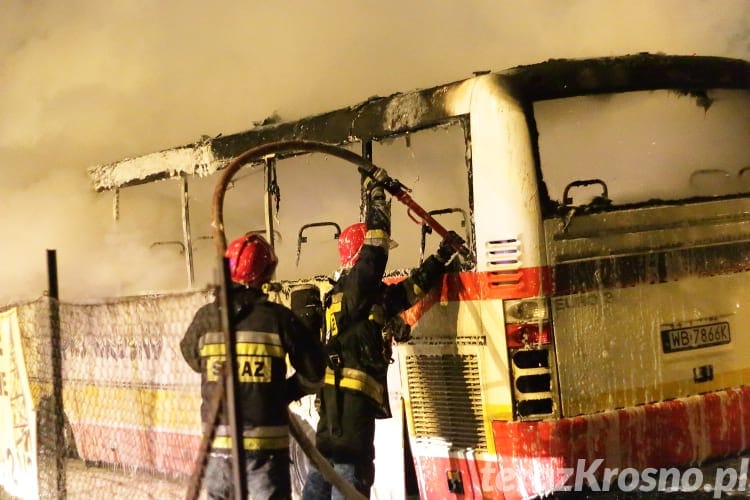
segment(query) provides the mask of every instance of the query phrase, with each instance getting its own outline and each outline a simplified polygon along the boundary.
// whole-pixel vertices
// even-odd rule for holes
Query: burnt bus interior
[[[501,72],[513,94],[525,103],[538,169],[538,182],[544,218],[561,216],[569,223],[580,215],[688,199],[742,196],[750,183],[746,130],[748,69],[746,62],[715,57],[639,55],[581,60],[553,60]],[[183,155],[171,161],[167,150],[153,168],[139,167],[154,155],[93,167],[89,173],[96,191],[115,190],[118,217],[128,218],[127,207],[128,186],[154,190],[154,198],[178,197],[155,180],[178,178],[190,189],[190,208],[182,195],[183,235],[163,229],[171,234],[153,243],[163,251],[177,246],[188,262],[191,285],[210,282],[214,277],[210,230],[205,224],[216,177],[211,175],[248,148],[270,142],[302,139],[339,145],[368,156],[411,189],[416,202],[432,201],[426,209],[434,211],[441,223],[472,241],[471,138],[467,116],[454,116],[447,97],[462,81],[427,89],[371,99],[354,106],[290,122],[268,120],[248,131],[213,137],[173,150],[193,153],[188,162]],[[245,166],[228,192],[226,214],[238,213],[237,222],[227,218],[227,234],[272,225],[281,259],[279,279],[331,273],[337,266],[335,250],[336,229],[357,221],[362,209],[358,194],[358,173],[312,154],[293,158],[278,158],[269,180],[261,163]],[[436,247],[438,239],[420,224],[402,216],[404,207],[394,207],[393,234],[398,246],[391,254],[390,270],[413,267]],[[697,140],[720,155],[714,158],[691,155]],[[607,143],[603,132],[614,125],[622,129],[619,141]],[[675,167],[655,168],[666,151],[682,153],[669,160]],[[673,126],[689,118],[692,123],[705,119],[698,132],[686,125],[683,133]],[[267,185],[275,195],[266,203],[260,203]],[[666,137],[657,133],[666,120],[672,120]],[[645,105],[640,117],[627,111]],[[728,119],[736,125],[733,132],[724,131]],[[660,143],[649,142],[649,131],[656,133]]]
[[[363,206],[360,194],[360,175],[352,165],[338,159],[315,153],[278,158],[270,165],[247,165],[238,172],[227,190],[224,213],[228,215],[224,225],[228,237],[241,234],[250,219],[252,228],[265,228],[267,219],[274,232],[274,244],[279,260],[275,280],[284,281],[329,275],[338,269],[337,237],[343,228],[363,220]],[[356,153],[368,151],[376,165],[386,168],[390,175],[409,187],[411,196],[445,227],[456,231],[468,242],[472,242],[472,229],[469,199],[470,186],[467,178],[465,128],[462,120],[455,119],[435,127],[375,141],[353,141],[345,147]],[[403,205],[392,199],[392,247],[389,253],[388,274],[398,276],[419,265],[420,261],[437,250],[440,238],[427,227],[416,221]],[[215,176],[191,180],[191,191],[196,199],[209,200],[216,182]],[[210,220],[210,205],[194,203],[192,219]],[[268,211],[264,206],[264,186],[270,176],[272,181]],[[209,253],[213,250],[209,241],[202,243]],[[208,260],[205,267],[209,269],[213,262]]]

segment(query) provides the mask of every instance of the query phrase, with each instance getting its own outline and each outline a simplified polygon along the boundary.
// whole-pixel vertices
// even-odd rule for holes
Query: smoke
[[[153,243],[181,240],[178,185],[121,191],[119,221],[114,219],[112,193],[93,193],[86,168],[193,142],[202,136],[238,132],[275,113],[288,120],[356,103],[370,97],[463,79],[478,70],[496,70],[553,58],[616,55],[639,52],[716,55],[750,59],[750,4],[745,0],[710,0],[546,1],[458,0],[435,3],[392,1],[269,2],[174,0],[124,0],[105,2],[93,0],[3,0],[0,4],[0,221],[2,230],[0,304],[38,297],[46,288],[45,249],[57,249],[61,297],[68,300],[184,287],[184,273],[177,248]]]

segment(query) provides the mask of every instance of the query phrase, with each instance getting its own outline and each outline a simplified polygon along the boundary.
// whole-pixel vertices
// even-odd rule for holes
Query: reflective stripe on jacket
[[[339,381],[336,380],[336,372],[327,367],[324,382],[326,385],[335,386],[337,385],[342,388],[359,391],[363,392],[381,406],[384,402],[384,388],[376,379],[363,371],[351,368],[341,368],[340,372]]]
[[[243,331],[236,331],[237,378],[239,382],[264,383],[271,383],[274,373],[280,370],[274,368],[274,363],[285,365],[286,352],[281,344],[280,336],[276,333]],[[209,332],[199,340],[199,350],[201,358],[210,366],[216,363],[223,364],[226,359],[226,346],[223,332]],[[207,376],[208,381],[216,382],[218,374],[214,371],[208,371]]]
[[[280,426],[265,426],[242,430],[243,449],[250,451],[288,449],[289,443],[289,428],[285,425]],[[216,431],[216,435],[212,443],[212,447],[214,451],[231,450],[232,446],[232,441],[230,435],[230,430],[228,426],[222,425],[217,427]]]

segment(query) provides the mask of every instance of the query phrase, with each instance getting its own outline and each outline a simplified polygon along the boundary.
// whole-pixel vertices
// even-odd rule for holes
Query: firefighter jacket
[[[396,284],[384,284],[382,279],[387,259],[387,250],[379,246],[365,244],[355,265],[336,282],[325,298],[328,362],[324,386],[318,393],[320,418],[316,438],[317,447],[324,456],[338,462],[372,461],[374,454],[374,419],[390,417],[386,380],[390,357],[390,338],[384,339],[382,331],[387,319],[398,314],[413,305],[440,280],[445,271],[445,266],[432,255],[405,280]]]
[[[286,307],[267,300],[267,296],[257,289],[234,286],[230,298],[236,333],[237,382],[244,450],[250,454],[288,450],[288,403],[306,394],[313,394],[322,382],[325,365],[325,353],[317,332],[312,332]],[[226,359],[225,338],[222,330],[217,302],[203,306],[197,311],[180,344],[182,354],[189,365],[202,376],[202,395],[201,416],[204,427],[214,425],[209,420],[209,403]],[[216,428],[212,452],[229,453],[232,447],[226,412],[223,407]],[[286,379],[286,355],[296,372],[292,377]]]

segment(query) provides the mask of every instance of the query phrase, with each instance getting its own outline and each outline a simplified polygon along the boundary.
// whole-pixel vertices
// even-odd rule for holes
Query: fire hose
[[[293,140],[268,143],[251,148],[237,156],[228,164],[218,182],[212,198],[212,227],[214,243],[219,256],[223,257],[226,250],[226,239],[223,220],[223,207],[226,189],[236,172],[247,163],[267,156],[285,153],[315,152],[337,157],[356,165],[361,174],[372,177],[378,168],[371,162],[355,153],[337,146],[313,141]],[[330,463],[323,457],[309,438],[305,435],[300,417],[289,410],[290,432],[313,464],[329,482],[348,498],[364,500],[364,496],[336,473]],[[407,188],[397,180],[387,177],[382,182],[385,190],[406,206],[413,220],[412,213],[420,218],[422,222],[432,228],[439,235],[444,238],[450,233],[418,204],[412,199]],[[470,257],[470,251],[459,237],[449,240],[457,252],[466,258]]]

